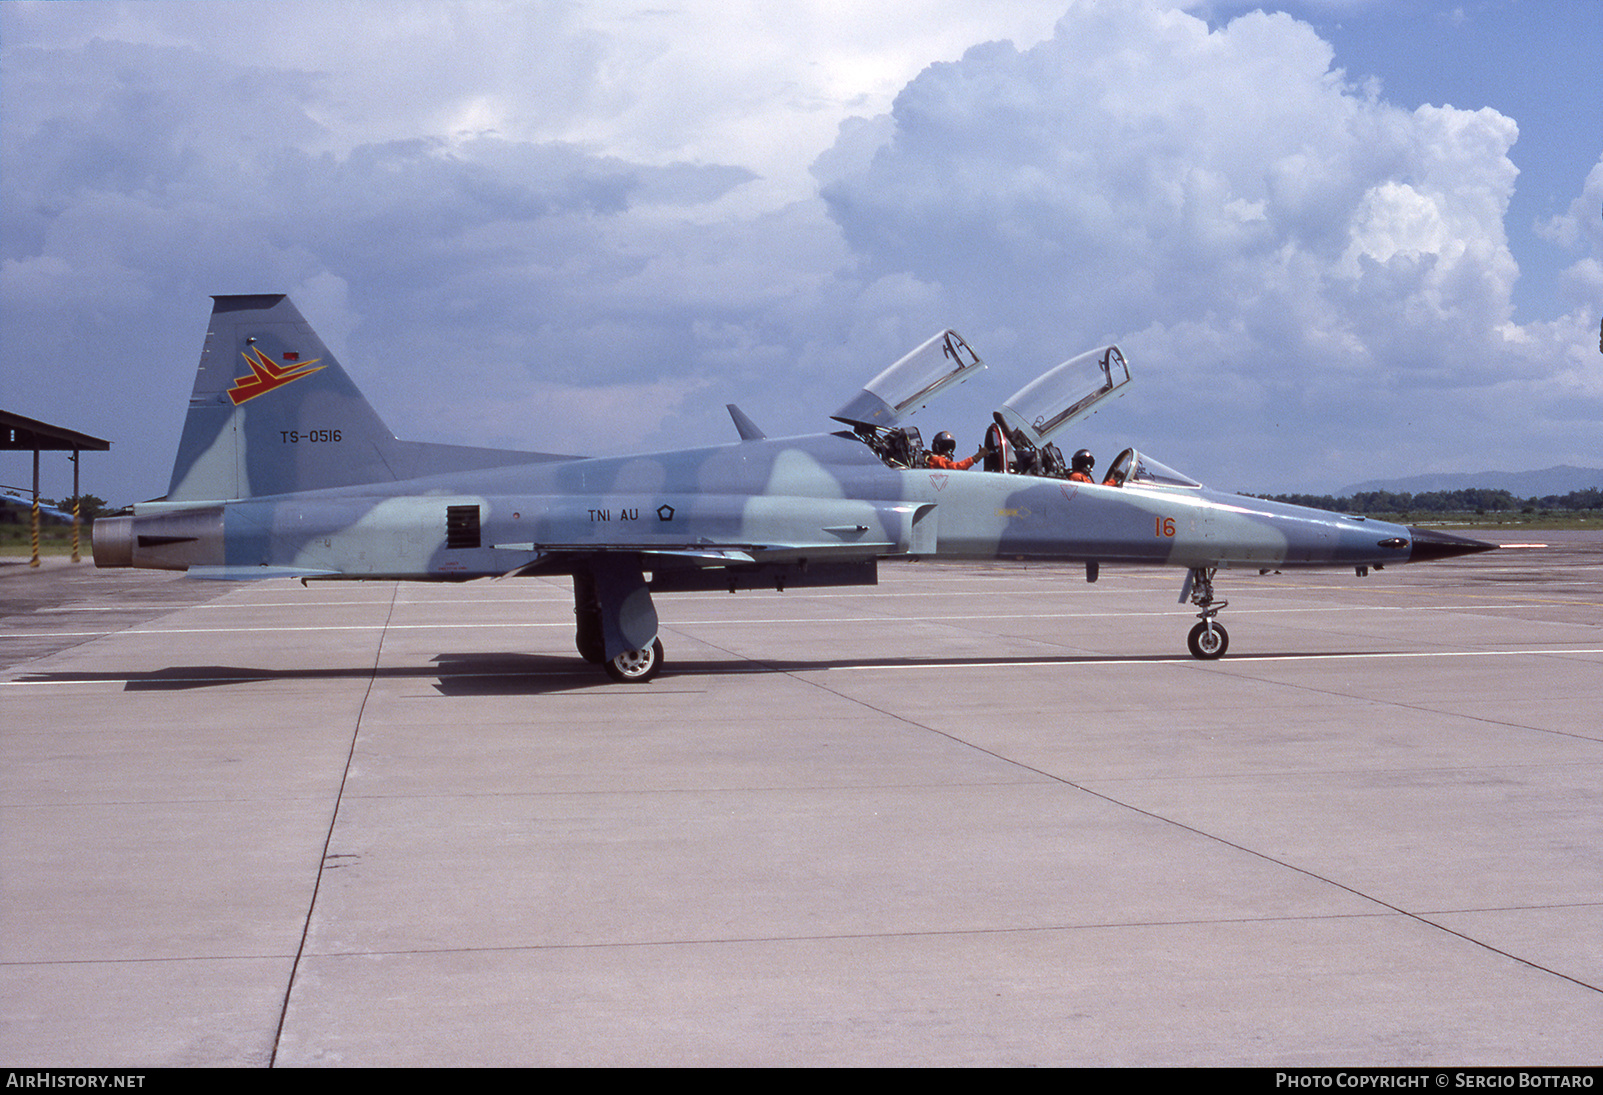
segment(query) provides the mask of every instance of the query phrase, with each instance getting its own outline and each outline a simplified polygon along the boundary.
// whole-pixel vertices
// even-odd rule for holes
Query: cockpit
[[[1051,369],[1011,396],[992,416],[977,456],[985,472],[1069,479],[1074,470],[1052,438],[1069,425],[1094,413],[1104,401],[1123,394],[1131,378],[1128,364],[1118,346],[1108,346],[1076,356]],[[879,375],[832,417],[852,427],[851,434],[868,446],[891,468],[913,470],[932,466],[919,428],[901,423],[903,419],[926,404],[937,393],[984,369],[984,364],[955,331],[947,331],[931,339]],[[1201,484],[1131,448],[1117,456],[1100,482],[1104,485],[1199,489]]]
[[[1050,442],[1038,448],[1006,433],[994,422],[985,435],[983,471],[1069,480],[1072,471],[1058,446]],[[1117,456],[1100,482],[1103,486],[1201,489],[1202,484],[1133,448],[1127,448]],[[853,431],[855,435],[872,449],[890,468],[912,470],[929,467],[929,451],[925,449],[919,428],[911,426]]]
[[[1103,481],[1105,485],[1116,486],[1133,485],[1200,489],[1202,485],[1193,479],[1129,447],[1116,457]]]

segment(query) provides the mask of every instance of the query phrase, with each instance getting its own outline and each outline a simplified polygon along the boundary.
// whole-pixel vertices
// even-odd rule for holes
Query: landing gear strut
[[[573,576],[574,583],[576,627],[575,646],[583,659],[592,664],[600,665],[606,662],[604,632],[601,607],[597,595],[594,577],[587,571],[576,571]]]
[[[573,572],[576,650],[588,662],[601,666],[614,682],[644,684],[657,677],[664,664],[663,644],[656,636],[658,620],[638,556],[604,555]]]
[[[1200,609],[1198,616],[1200,622],[1192,628],[1188,636],[1188,648],[1194,657],[1204,660],[1216,660],[1224,655],[1228,647],[1228,632],[1214,619],[1219,611],[1228,605],[1227,601],[1215,602],[1212,579],[1216,568],[1199,568],[1189,570],[1180,595],[1181,604],[1188,600]]]

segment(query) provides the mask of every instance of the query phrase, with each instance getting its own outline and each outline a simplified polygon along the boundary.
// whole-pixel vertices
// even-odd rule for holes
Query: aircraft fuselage
[[[1412,532],[1403,526],[1191,487],[1089,484],[999,472],[891,469],[849,433],[748,441],[696,450],[511,466],[477,472],[474,492],[461,491],[459,476],[428,477],[364,488],[339,488],[208,504],[142,505],[136,516],[100,523],[96,545],[106,554],[125,544],[128,566],[226,568],[232,578],[259,567],[326,577],[446,580],[507,574],[551,556],[636,549],[666,566],[716,563],[714,552],[738,552],[762,562],[902,556],[979,560],[996,558],[1205,567],[1381,566],[1409,560]]]

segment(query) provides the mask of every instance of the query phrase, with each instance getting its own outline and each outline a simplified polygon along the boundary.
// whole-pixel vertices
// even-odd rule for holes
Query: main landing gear
[[[649,648],[626,651],[604,663],[605,672],[615,681],[622,683],[645,683],[656,677],[663,665],[663,647],[660,639],[655,639]]]
[[[594,568],[577,570],[573,575],[574,583],[577,651],[585,661],[601,666],[614,682],[644,684],[656,678],[664,664],[663,644],[654,635],[658,625],[650,595],[637,564],[631,567],[607,560]],[[617,635],[611,648],[620,652],[607,658],[609,628]],[[636,641],[647,644],[635,649],[618,649]]]
[[[1179,598],[1182,604],[1188,599],[1201,610],[1198,614],[1200,622],[1192,628],[1188,636],[1188,647],[1193,657],[1204,660],[1216,660],[1224,655],[1228,647],[1228,632],[1215,619],[1218,612],[1228,605],[1227,601],[1215,602],[1212,579],[1216,568],[1198,568],[1189,570]]]

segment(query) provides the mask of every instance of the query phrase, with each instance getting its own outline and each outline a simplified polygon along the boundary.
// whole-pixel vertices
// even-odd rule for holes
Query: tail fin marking
[[[286,295],[217,296],[167,496],[172,501],[224,500],[395,480],[381,453],[396,439]]]
[[[555,455],[397,440],[287,295],[216,296],[167,497],[176,502],[222,501],[328,488],[390,483],[435,474],[562,459]]]

